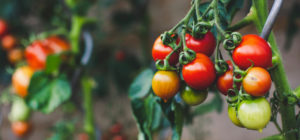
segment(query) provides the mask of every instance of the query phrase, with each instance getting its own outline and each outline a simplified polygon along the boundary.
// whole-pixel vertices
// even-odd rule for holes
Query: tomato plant
[[[181,90],[180,94],[183,101],[187,104],[193,106],[198,105],[205,101],[206,97],[207,99],[207,94],[208,94],[207,90],[198,91],[193,89],[188,86],[186,86]]]
[[[197,53],[202,53],[208,56],[211,56],[213,53],[215,49],[216,45],[216,41],[214,35],[209,30],[203,37],[197,38],[196,38],[189,34],[186,34],[185,40],[186,38],[186,43],[187,47],[193,50]]]
[[[152,56],[154,60],[154,61],[159,60],[165,59],[167,55],[171,53],[173,49],[172,48],[171,46],[164,45],[160,37],[158,37],[154,43],[152,50]],[[171,55],[169,62],[169,63],[173,65],[177,63],[178,61],[178,54],[179,53],[175,52]]]

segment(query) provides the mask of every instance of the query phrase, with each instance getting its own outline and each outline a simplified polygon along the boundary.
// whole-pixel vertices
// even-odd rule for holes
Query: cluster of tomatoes
[[[18,59],[9,59],[13,62],[20,62],[24,56],[27,63],[24,65],[17,67],[15,71],[12,76],[12,83],[13,91],[18,96],[13,101],[12,109],[9,116],[11,122],[12,122],[11,126],[13,131],[16,135],[20,137],[24,136],[28,133],[30,126],[28,119],[30,115],[30,110],[26,104],[24,100],[28,94],[28,87],[30,83],[31,78],[35,71],[40,70],[44,70],[45,68],[47,56],[54,54],[58,54],[63,52],[69,50],[70,47],[68,42],[59,37],[55,36],[51,36],[45,39],[34,41],[33,43],[26,47],[25,51],[19,49],[15,49],[12,47],[16,45],[14,40],[12,44],[8,43],[5,44],[7,41],[5,37],[2,38],[2,45],[5,50],[13,51],[17,51],[18,54],[13,53],[13,58],[17,57],[14,55],[18,55]],[[0,20],[0,34],[4,32],[2,26],[7,25]],[[19,56],[23,56],[20,59]],[[10,57],[10,52],[9,55]]]
[[[152,80],[152,88],[154,93],[166,101],[175,96],[179,91],[183,101],[189,105],[196,105],[200,104],[206,99],[209,87],[215,85],[221,93],[228,97],[229,106],[228,109],[228,114],[233,123],[238,126],[260,131],[267,125],[270,120],[271,114],[271,110],[269,102],[265,99],[264,95],[269,92],[272,83],[270,73],[266,70],[272,66],[272,52],[268,43],[263,39],[256,35],[246,35],[242,37],[240,42],[236,45],[234,49],[228,51],[232,59],[227,61],[225,72],[220,74],[216,71],[218,61],[214,64],[209,57],[213,54],[216,47],[216,40],[213,34],[209,31],[205,34],[197,38],[188,33],[185,34],[185,39],[180,48],[175,50],[174,44],[178,45],[180,41],[175,35],[171,35],[173,42],[164,43],[164,34],[157,38],[152,49],[152,57],[156,62],[158,70],[155,74]],[[192,60],[186,63],[181,63],[181,55],[188,52],[193,52],[187,55],[195,55]],[[171,68],[164,69],[158,66],[159,63],[170,64]],[[187,50],[184,45],[188,48]],[[219,51],[215,53],[220,53]]]

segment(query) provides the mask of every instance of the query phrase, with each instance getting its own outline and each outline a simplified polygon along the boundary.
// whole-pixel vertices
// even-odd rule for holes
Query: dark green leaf
[[[132,99],[141,98],[146,97],[149,92],[151,88],[152,83],[151,85],[153,75],[153,71],[150,69],[146,69],[143,71],[138,75],[130,86],[129,91],[129,98]]]
[[[61,63],[61,58],[59,54],[52,54],[54,55],[49,55],[47,58],[46,63],[46,67],[45,72],[48,73],[48,74],[56,71],[60,69],[59,68]]]
[[[61,75],[61,76],[54,79],[52,79],[44,72],[36,72],[33,76],[30,83],[28,90],[29,94],[26,98],[26,102],[29,106],[31,109],[40,111],[44,113],[49,113],[53,111],[61,104],[65,101],[69,99],[71,95],[71,91],[70,84],[69,84],[65,75]]]

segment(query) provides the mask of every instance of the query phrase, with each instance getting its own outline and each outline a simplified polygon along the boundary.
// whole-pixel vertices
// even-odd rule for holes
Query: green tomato
[[[29,108],[26,104],[24,100],[19,98],[15,100],[14,99],[10,114],[9,115],[9,120],[13,122],[18,121],[24,121],[28,120],[28,119],[30,116],[30,112],[31,112]]]
[[[193,106],[201,104],[207,97],[208,92],[206,91],[208,90],[195,90],[188,86],[185,86],[181,91],[181,97],[186,104]]]
[[[237,117],[236,111],[235,107],[229,106],[228,107],[228,116],[232,122],[234,124],[239,127],[243,127],[243,126],[240,121]]]
[[[245,100],[240,103],[238,107],[238,118],[243,126],[246,128],[254,130],[257,130],[261,132],[263,128],[267,125],[270,120],[271,116],[271,108],[269,103],[264,97],[260,97],[252,100]]]

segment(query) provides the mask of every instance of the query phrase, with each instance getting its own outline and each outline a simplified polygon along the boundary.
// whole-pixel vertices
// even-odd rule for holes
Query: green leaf
[[[282,135],[278,134],[270,136],[269,136],[265,138],[259,140],[284,140],[284,137]]]
[[[45,72],[36,72],[33,76],[30,83],[28,90],[29,93],[25,100],[29,107],[34,110],[40,111],[47,114],[53,111],[60,105],[70,98],[71,94],[71,88],[69,83],[65,75],[62,75],[58,77],[53,79],[48,76]]]
[[[129,98],[131,99],[142,98],[146,96],[149,92],[151,88],[152,83],[153,71],[150,69],[146,69],[143,71],[138,75],[130,86],[129,91]]]
[[[74,119],[66,121],[59,121],[54,125],[52,129],[53,133],[51,137],[47,140],[66,140],[73,139],[73,136],[75,132],[75,126],[76,120]]]
[[[46,67],[45,72],[49,74],[50,73],[58,71],[61,63],[61,58],[59,54],[55,54],[47,56],[46,63]]]

